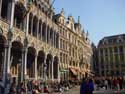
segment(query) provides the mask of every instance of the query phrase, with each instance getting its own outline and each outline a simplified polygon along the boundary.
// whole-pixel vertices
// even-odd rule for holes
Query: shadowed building
[[[100,41],[98,45],[98,52],[99,68],[99,72],[100,76],[123,76],[125,71],[125,52],[124,54],[125,50],[125,34],[119,34],[121,35],[117,35],[105,37],[101,40]]]

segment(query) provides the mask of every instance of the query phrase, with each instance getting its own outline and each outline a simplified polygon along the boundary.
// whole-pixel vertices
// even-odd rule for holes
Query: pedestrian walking
[[[80,94],[87,94],[87,79],[83,78],[80,88]]]
[[[88,91],[84,94],[93,94],[94,88],[94,84],[92,79],[88,79],[90,80],[88,81],[86,91]]]

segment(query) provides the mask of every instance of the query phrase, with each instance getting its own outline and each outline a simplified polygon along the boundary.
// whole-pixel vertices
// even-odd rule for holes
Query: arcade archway
[[[3,72],[4,59],[5,55],[4,57],[5,53],[5,48],[6,38],[2,35],[0,35],[0,80],[2,80]]]
[[[35,63],[36,49],[34,47],[30,47],[28,48],[27,61],[27,74],[29,77],[30,78],[36,77],[35,76]]]
[[[49,78],[51,78],[52,70],[51,72],[52,68],[51,65],[52,67],[52,60],[53,58],[51,54],[48,54],[47,57],[46,61],[47,67],[47,71],[46,71],[48,79]]]
[[[14,78],[13,81],[17,81],[17,79],[21,74],[21,70],[22,56],[22,52],[23,44],[19,41],[16,41],[12,42],[11,54],[10,61],[10,69],[12,77]]]
[[[59,65],[58,67],[59,60],[57,56],[54,57],[53,67],[54,71],[53,70],[54,79],[58,79],[58,74],[59,70],[58,69]]]
[[[45,55],[44,51],[40,50],[42,51],[39,51],[37,59],[37,64],[38,76],[41,78],[43,76],[43,72],[44,66]]]

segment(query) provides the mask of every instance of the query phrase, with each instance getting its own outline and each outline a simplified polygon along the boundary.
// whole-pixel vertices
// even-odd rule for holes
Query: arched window
[[[9,0],[2,0],[2,6],[1,13],[1,17],[6,20],[7,20],[7,13],[9,13],[8,10]]]
[[[45,41],[46,39],[46,25],[47,24],[43,23],[42,30],[42,40]]]
[[[36,16],[35,16],[33,20],[33,36],[37,37],[37,27],[38,23],[37,25],[38,21],[38,20]]]
[[[29,20],[30,18],[29,23],[29,29],[28,33],[31,34],[32,30],[32,26],[33,22],[32,24],[33,14],[31,12],[29,15]]]

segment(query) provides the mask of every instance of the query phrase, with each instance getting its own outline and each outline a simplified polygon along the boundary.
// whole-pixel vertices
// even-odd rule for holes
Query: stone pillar
[[[27,60],[28,48],[27,47],[28,43],[28,39],[26,37],[24,40],[24,57],[23,61],[24,65],[24,79],[26,79],[27,73]]]
[[[122,55],[124,55],[123,64],[125,61],[125,54]],[[123,47],[123,52],[125,52],[125,47]],[[123,68],[124,68],[122,65],[122,70],[123,72]],[[125,65],[125,64],[124,63],[124,65]]]
[[[22,55],[23,53],[22,60],[23,58],[22,62],[23,60],[22,65],[23,69],[22,67],[22,72],[23,72],[21,76],[23,75],[22,80],[25,80],[27,75],[27,59],[28,47],[27,49],[28,44],[28,40],[27,36],[28,38],[29,25],[29,12],[27,15],[25,25],[26,23],[25,28],[25,33],[24,46],[23,51]]]
[[[110,53],[110,49],[108,47],[107,51],[108,49],[108,76],[111,72],[111,70],[110,63],[111,63],[110,60],[111,54]]]
[[[118,68],[117,68],[119,72],[119,76],[121,76],[121,65],[122,63],[120,57],[120,53],[121,55],[119,47],[117,47],[118,51],[118,62],[116,63],[120,63],[119,64]]]
[[[60,82],[60,62],[58,62],[58,72],[57,70],[58,74],[58,82]]]
[[[46,75],[47,71],[47,66],[46,62],[46,58],[45,56],[43,67],[43,78],[45,82],[47,80],[46,76],[47,78],[47,73]]]
[[[39,32],[39,19],[37,22],[37,39],[39,38],[39,34],[38,36]]]
[[[32,16],[31,23],[31,35],[33,35],[33,18]]]
[[[53,71],[54,73],[53,68],[54,70],[53,65],[54,63],[52,59],[51,65],[52,69],[51,67],[51,78],[53,82],[54,78],[54,74]]]
[[[2,10],[1,12],[2,8],[2,0],[0,0],[0,17],[1,19],[1,14]]]
[[[3,83],[5,83],[7,71],[7,46],[5,46],[4,55],[4,60],[3,73]]]
[[[15,1],[11,0],[8,2],[7,11],[7,19],[8,23],[12,24],[11,23],[11,15],[13,14],[11,14],[13,10],[12,9],[12,2],[13,2]]]
[[[35,79],[37,80],[38,75],[37,70],[37,54],[35,57]]]
[[[45,31],[42,32],[45,32],[45,41],[47,44],[47,33],[48,35],[47,28],[47,23],[46,26]],[[48,19],[48,18],[47,17],[47,19]]]
[[[42,28],[43,28],[42,25],[44,23],[41,23],[41,37],[40,38],[43,42],[42,38],[43,40],[42,35],[42,31],[43,33]]]
[[[106,63],[107,63],[105,50],[103,48],[103,53],[104,65],[104,70],[103,68],[104,72],[104,76],[106,76],[106,71],[107,67],[106,69]],[[105,49],[107,49],[106,47]]]
[[[112,47],[112,49],[113,61],[112,69],[115,73],[115,56],[114,47]]]
[[[54,48],[54,34],[55,34],[53,30],[52,37],[52,45]]]
[[[47,32],[48,30],[48,43],[50,44],[51,43],[50,38],[50,32],[51,32],[49,28],[48,28]]]
[[[12,38],[11,40],[12,36],[9,40],[8,38],[8,42],[7,55],[7,73],[10,73],[10,66],[11,60],[10,59],[11,55],[11,51],[12,43],[11,42]],[[13,32],[9,31],[8,34],[8,35]],[[10,33],[9,34],[9,32],[10,32]]]
[[[25,81],[24,80],[24,70],[25,66],[23,65],[25,65],[24,61],[25,61],[24,57],[25,58],[24,52],[25,53],[24,49],[22,49],[22,57],[21,70],[21,82]]]
[[[51,76],[51,61],[49,59],[49,67],[48,72],[49,70],[48,76],[49,80]]]
[[[57,38],[58,36],[57,41],[58,39],[57,45],[58,43],[57,48],[59,48],[59,41],[60,37],[59,39],[59,33],[58,35]],[[66,46],[66,45],[65,44],[65,46]],[[65,48],[65,50],[66,50],[66,49]]]
[[[98,56],[99,64],[99,75],[102,76],[101,70],[102,71],[101,67],[101,63],[100,56],[101,58],[100,50],[99,48],[98,52]]]
[[[54,39],[55,45],[54,43],[56,49],[56,34],[55,32],[54,36],[55,34]]]
[[[27,15],[26,23],[25,27],[26,25],[26,36],[28,36],[29,26],[29,12]]]

